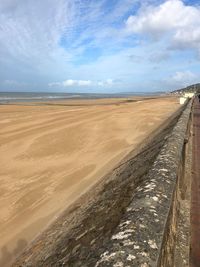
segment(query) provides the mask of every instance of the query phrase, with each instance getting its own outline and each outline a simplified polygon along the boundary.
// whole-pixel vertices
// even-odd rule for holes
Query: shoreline
[[[168,94],[159,92],[158,93],[154,92],[150,93],[146,92],[142,93],[123,93],[103,94],[77,93],[41,93],[37,92],[39,93],[13,92],[0,92],[0,104],[11,104],[26,103],[24,104],[31,103],[43,103],[41,102],[48,103],[46,102],[52,103],[56,101],[68,101],[79,100],[77,101],[86,100],[97,100],[108,99],[106,100],[113,99],[126,99],[149,97],[156,97],[169,96]]]

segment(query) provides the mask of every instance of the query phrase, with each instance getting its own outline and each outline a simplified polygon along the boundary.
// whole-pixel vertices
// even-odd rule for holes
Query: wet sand
[[[62,211],[93,185],[110,170],[129,152],[133,149],[175,111],[179,108],[178,100],[174,98],[160,98],[156,99],[142,100],[136,102],[127,102],[123,99],[81,100],[60,102],[49,105],[10,105],[0,105],[0,160],[1,164],[0,173],[0,246],[5,257],[6,253],[8,258],[19,252],[32,239],[37,235]]]

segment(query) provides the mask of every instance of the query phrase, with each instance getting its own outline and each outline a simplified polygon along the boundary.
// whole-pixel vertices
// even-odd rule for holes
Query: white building
[[[185,102],[186,102],[187,98],[188,97],[180,97],[179,101],[182,106]]]
[[[196,94],[195,93],[189,92],[188,93],[184,93],[184,97],[187,98],[194,98],[192,97]]]

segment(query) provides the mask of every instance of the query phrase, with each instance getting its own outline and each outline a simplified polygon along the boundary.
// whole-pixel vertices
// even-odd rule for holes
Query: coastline
[[[167,95],[165,93],[157,92],[150,92],[152,93],[147,92],[123,93],[114,93],[110,94],[96,93],[59,93],[51,92],[53,93],[29,92],[30,93],[24,92],[0,92],[0,104],[16,104],[25,103],[23,104],[37,103],[41,104],[42,103],[53,103],[56,101],[60,102],[61,101],[82,100],[89,100],[116,99],[120,99],[150,97],[159,97]]]

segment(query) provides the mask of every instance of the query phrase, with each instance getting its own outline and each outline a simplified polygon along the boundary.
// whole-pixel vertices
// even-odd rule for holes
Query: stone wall
[[[177,223],[179,207],[178,196],[178,179],[182,174],[184,143],[191,111],[191,101],[180,118],[172,133],[158,155],[151,169],[147,175],[144,182],[140,186],[136,188],[132,201],[127,208],[125,213],[121,220],[119,225],[112,236],[109,248],[102,254],[100,259],[95,266],[100,267],[112,266],[119,267],[139,266],[143,267],[158,266],[167,266],[172,267],[173,265]]]

